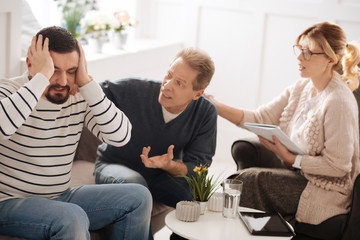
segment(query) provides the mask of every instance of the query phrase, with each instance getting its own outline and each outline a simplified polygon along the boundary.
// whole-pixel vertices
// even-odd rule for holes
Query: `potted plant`
[[[114,13],[114,21],[111,27],[112,27],[113,33],[113,39],[114,47],[118,49],[119,49],[123,48],[127,41],[128,33],[127,31],[128,27],[135,27],[137,24],[137,20],[133,18],[130,17],[129,13],[125,10],[121,10]]]
[[[66,28],[68,30],[73,34],[73,36],[77,38],[80,37],[80,30],[79,28],[81,19],[85,13],[89,8],[94,9],[96,5],[96,0],[88,1],[90,0],[54,0],[56,1],[59,8],[61,9],[63,21]]]
[[[103,44],[108,40],[108,32],[111,28],[111,26],[113,23],[113,18],[107,14],[97,11],[90,11],[86,13],[86,14],[80,21],[81,26],[82,30],[85,34],[86,38],[89,42],[90,48],[91,48],[97,53],[101,53]]]
[[[206,206],[206,204],[209,200],[210,198],[220,186],[221,180],[219,177],[215,179],[214,180],[214,176],[209,176],[207,175],[208,171],[208,165],[201,165],[196,167],[192,170],[196,173],[195,174],[187,176],[187,175],[182,174],[188,183],[193,196],[193,200],[199,202],[201,209],[201,214],[204,214]]]

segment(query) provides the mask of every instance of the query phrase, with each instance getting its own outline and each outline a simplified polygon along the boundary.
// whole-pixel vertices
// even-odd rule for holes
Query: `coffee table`
[[[205,214],[200,216],[200,218],[195,222],[184,222],[177,219],[175,213],[176,209],[168,213],[165,219],[166,226],[172,231],[177,234],[185,238],[193,240],[230,240],[234,239],[239,240],[245,239],[264,240],[273,240],[277,239],[286,240],[291,239],[291,237],[281,237],[261,236],[257,236],[251,235],[244,224],[238,216],[234,219],[227,219],[223,217],[221,212],[214,212],[206,210]],[[258,210],[241,207],[240,208],[241,211],[258,211]]]

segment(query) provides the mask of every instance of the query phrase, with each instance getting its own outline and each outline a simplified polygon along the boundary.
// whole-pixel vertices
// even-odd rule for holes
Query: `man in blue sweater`
[[[217,111],[213,104],[203,96],[204,90],[209,84],[214,72],[214,63],[206,53],[198,49],[192,48],[185,48],[178,52],[171,64],[162,83],[143,79],[123,79],[116,81],[105,81],[100,84],[106,95],[116,106],[124,111],[132,123],[132,137],[128,144],[120,148],[111,146],[105,143],[99,146],[98,150],[99,160],[96,164],[95,170],[96,182],[100,184],[109,183],[139,183],[149,188],[154,200],[175,208],[178,201],[185,200],[192,201],[192,196],[187,183],[181,174],[194,175],[193,169],[201,164],[211,164],[216,145]]]

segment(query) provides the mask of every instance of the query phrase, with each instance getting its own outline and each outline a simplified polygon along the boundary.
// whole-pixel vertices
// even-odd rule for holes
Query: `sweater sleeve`
[[[80,92],[89,105],[85,118],[85,124],[92,133],[96,136],[102,141],[114,146],[119,147],[123,146],[128,143],[131,137],[131,132],[132,126],[129,120],[126,115],[111,102],[105,95],[98,83],[91,81],[91,82],[80,88]]]
[[[45,76],[38,72],[30,81],[27,78],[27,74],[25,74],[21,77],[8,80],[0,80],[0,139],[8,139],[16,132],[18,128],[22,126],[33,110],[37,104],[43,93],[49,83],[49,81]]]
[[[189,176],[196,174],[192,171],[196,166],[210,164],[212,163],[212,157],[214,156],[216,147],[217,120],[217,111],[215,107],[211,104],[209,108],[207,109],[207,113],[203,113],[206,115],[200,127],[195,136],[193,136],[193,140],[188,144],[184,150],[183,162],[187,167]]]
[[[245,125],[244,127],[244,122],[259,123],[266,124],[279,125],[279,121],[282,113],[284,109],[288,103],[292,89],[294,88],[294,84],[284,90],[278,97],[274,99],[270,102],[268,104],[262,105],[255,110],[244,110],[244,117],[242,122],[240,122],[239,126],[246,129]]]

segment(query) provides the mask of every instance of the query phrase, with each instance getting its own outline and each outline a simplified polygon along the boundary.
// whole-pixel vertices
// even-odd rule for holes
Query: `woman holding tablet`
[[[291,152],[274,136],[272,142],[259,136],[260,142],[282,160],[287,168],[249,168],[241,170],[238,178],[244,182],[240,205],[267,211],[276,211],[284,215],[295,215],[298,222],[307,223],[317,225],[334,216],[347,213],[349,209],[354,179],[360,173],[359,162],[359,134],[358,105],[352,92],[359,87],[357,64],[360,60],[360,49],[355,43],[347,43],[345,34],[341,27],[332,23],[324,22],[310,27],[297,37],[294,47],[294,51],[298,60],[301,78],[288,88],[277,98],[253,111],[233,108],[217,101],[211,96],[207,96],[215,105],[220,116],[243,128],[245,122],[276,125],[295,143],[306,153],[300,156]],[[343,75],[336,72],[342,67]]]

